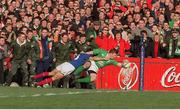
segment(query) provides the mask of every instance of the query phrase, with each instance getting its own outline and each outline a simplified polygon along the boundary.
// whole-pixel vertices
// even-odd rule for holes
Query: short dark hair
[[[145,20],[141,18],[139,21],[141,21],[145,22]]]
[[[147,36],[147,31],[146,30],[142,30],[141,32],[141,36],[144,32]]]
[[[43,28],[42,31],[45,30],[48,32],[49,32],[48,28]]]
[[[62,32],[61,37],[63,37],[65,35],[69,35],[66,33],[67,32],[63,33]]]
[[[30,32],[34,33],[33,32],[30,28],[29,30],[28,28],[27,33],[32,33]]]
[[[22,35],[23,35],[27,36],[22,32],[19,32],[18,35],[18,37]]]
[[[113,53],[117,54],[119,52],[114,48],[110,50],[109,53]]]

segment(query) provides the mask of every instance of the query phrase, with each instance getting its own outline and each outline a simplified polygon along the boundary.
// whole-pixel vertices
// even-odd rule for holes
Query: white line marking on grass
[[[0,96],[0,98],[6,98],[11,97],[6,95],[3,96],[4,95]]]
[[[68,92],[58,93],[59,94],[55,93],[47,93],[39,94],[25,95],[26,94],[22,95],[17,95],[13,96],[5,95],[0,95],[0,98],[6,98],[11,97],[9,98],[14,97],[18,97],[22,98],[27,97],[33,97],[48,96],[53,96],[68,95],[74,95],[83,94],[87,94],[102,93],[111,93],[120,92],[118,91],[107,91],[99,90],[97,91],[80,91],[70,92],[72,91]]]
[[[28,96],[25,95],[22,95],[18,97],[23,97],[23,98]]]
[[[79,94],[81,92],[76,92],[73,94]]]
[[[36,94],[32,95],[32,97],[38,97],[42,95],[40,94]]]
[[[67,94],[71,94],[70,95],[75,93],[71,92],[68,92]]]
[[[95,92],[100,93],[103,92],[99,90]]]
[[[58,94],[55,93],[47,93],[43,95],[47,96],[53,96]]]
[[[115,93],[120,91],[106,91],[106,93]]]

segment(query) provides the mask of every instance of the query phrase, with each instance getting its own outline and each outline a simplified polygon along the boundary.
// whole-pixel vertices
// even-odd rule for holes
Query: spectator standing
[[[52,42],[49,38],[48,34],[49,32],[47,28],[43,28],[45,29],[42,29],[41,35],[41,39],[40,39],[37,41],[39,50],[40,50],[39,55],[39,61],[38,59],[36,63],[37,65],[36,74],[42,73],[43,72],[47,72],[50,68],[52,61],[52,52],[51,54],[52,46]],[[43,79],[38,79],[41,80]]]
[[[27,60],[29,56],[28,56],[29,54],[28,53],[30,49],[30,47],[27,42],[26,39],[26,37],[24,33],[21,33],[19,34],[17,39],[11,43],[10,48],[12,51],[13,58],[12,59],[12,67],[7,77],[6,85],[10,85],[13,77],[16,73],[19,67],[20,68],[22,69],[22,73],[24,73],[22,83],[23,86],[28,86],[28,75],[29,75],[27,67]]]
[[[5,43],[5,38],[4,37],[0,37],[0,84],[1,86],[4,82],[4,70],[3,66],[6,65],[4,62],[5,57],[7,57],[7,45]]]
[[[70,54],[73,48],[72,47],[71,43],[69,41],[68,34],[66,33],[62,33],[62,35],[60,35],[60,39],[61,38],[58,42],[54,43],[53,49],[53,53],[55,64],[56,66],[62,64],[60,63],[66,62],[70,60]],[[62,79],[63,85],[62,83],[63,87],[67,88],[67,83],[69,83],[64,80],[67,78],[63,78],[65,79]],[[60,80],[56,80],[58,81],[55,81],[53,85],[56,87],[60,86],[59,85]]]
[[[36,74],[35,71],[36,73],[36,68],[37,64],[36,66],[36,61],[40,59],[39,58],[40,50],[37,42],[34,36],[33,37],[33,32],[30,30],[28,30],[27,33],[27,42],[30,46],[29,57],[27,61],[28,65],[29,75],[29,83],[31,87],[32,85],[31,84],[33,83],[31,79],[32,76]]]
[[[179,36],[180,38],[178,30],[177,31],[176,29],[172,31],[172,36],[168,44],[168,57],[171,58],[175,58],[173,57],[178,58],[180,57],[179,52],[179,48],[180,42],[179,44],[180,40]]]
[[[119,56],[121,57],[125,57],[126,55],[126,51],[130,49],[131,46],[129,38],[126,32],[124,30],[121,35],[121,32],[117,32],[115,35],[115,40],[114,38],[115,41],[114,45],[115,43],[115,47],[118,51]]]
[[[145,58],[150,57],[151,59],[154,55],[154,50],[152,49],[154,49],[153,45],[154,47],[153,43],[153,39],[147,36],[149,35],[147,33],[145,30],[141,31],[142,35],[143,36],[135,36],[134,41],[134,45],[133,56],[138,57],[140,57],[140,46],[141,48],[140,43],[140,37],[143,37],[143,39],[145,50]]]
[[[154,58],[167,58],[167,56],[166,53],[167,55],[166,47],[164,43],[163,38],[159,33],[155,33],[154,37],[153,41],[154,39]]]

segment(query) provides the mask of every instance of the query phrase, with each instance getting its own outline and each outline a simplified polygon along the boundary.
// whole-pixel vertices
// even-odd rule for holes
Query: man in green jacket
[[[32,30],[28,30],[27,33],[27,42],[30,47],[30,50],[28,54],[29,57],[27,61],[29,69],[29,75],[30,73],[29,79],[30,87],[32,83],[33,83],[31,79],[32,76],[35,75],[36,63],[37,60],[39,60],[40,52],[40,50],[37,42],[34,36],[33,37],[33,33]]]
[[[12,66],[11,70],[8,75],[7,78],[6,84],[4,84],[9,86],[11,83],[13,77],[16,73],[19,67],[20,69],[21,67],[23,74],[24,72],[22,83],[23,86],[28,86],[28,75],[29,75],[27,67],[27,60],[29,56],[28,55],[30,48],[30,47],[27,42],[26,37],[27,36],[23,33],[19,33],[18,38],[16,40],[11,43],[10,48],[12,51],[12,56],[13,56],[11,64],[12,64]]]
[[[67,33],[63,33],[61,36],[61,37],[60,41],[54,44],[53,47],[53,56],[55,64],[55,66],[56,66],[64,62],[70,61],[70,53],[73,51],[74,47],[69,41],[69,39]],[[68,76],[66,77],[65,77],[62,79],[63,87],[67,88],[69,87],[67,87],[68,85],[69,80]],[[58,81],[55,81],[53,85],[56,87],[60,86],[59,85],[60,80],[56,80]]]

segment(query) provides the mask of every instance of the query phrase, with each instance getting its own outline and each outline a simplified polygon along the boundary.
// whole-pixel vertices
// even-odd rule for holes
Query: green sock
[[[86,69],[82,66],[81,66],[77,68],[74,72],[75,77],[78,78],[79,78],[82,71]]]
[[[91,82],[91,78],[92,77],[88,76],[84,78],[82,78],[77,80],[77,82],[82,83],[90,83]]]

